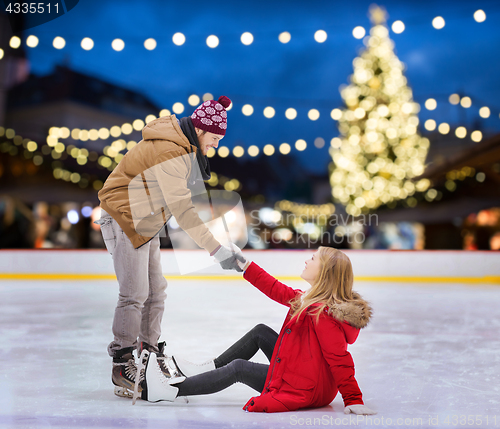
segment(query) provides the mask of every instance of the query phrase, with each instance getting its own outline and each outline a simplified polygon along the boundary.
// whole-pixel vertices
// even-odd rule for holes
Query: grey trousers
[[[167,282],[162,273],[160,254],[160,243],[158,235],[139,248],[135,250],[130,240],[118,224],[109,214],[102,210],[100,222],[101,230],[107,250],[112,256],[115,271],[119,285],[119,296],[112,327],[114,339],[108,346],[108,352],[110,356],[114,357],[117,351],[129,347],[137,348],[139,342],[145,342],[156,348],[161,332],[161,324],[166,296]]]

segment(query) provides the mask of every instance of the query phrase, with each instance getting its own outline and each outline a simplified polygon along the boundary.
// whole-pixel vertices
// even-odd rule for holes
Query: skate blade
[[[132,397],[132,405],[135,405],[136,401],[139,396],[139,385],[140,377],[141,373],[144,373],[146,364],[149,358],[149,353],[147,350],[143,350],[141,354],[139,359],[139,363],[137,367],[137,371],[135,379],[134,391]]]
[[[119,397],[126,398],[133,398],[133,392],[132,392],[128,389],[124,387],[119,386],[115,386],[114,390],[114,394]]]

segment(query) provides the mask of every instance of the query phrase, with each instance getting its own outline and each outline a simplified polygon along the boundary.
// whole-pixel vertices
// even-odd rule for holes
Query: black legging
[[[278,335],[273,329],[263,324],[259,324],[241,338],[227,350],[214,360],[216,369],[191,377],[186,378],[184,382],[176,385],[179,389],[177,396],[190,396],[215,393],[224,389],[237,382],[243,383],[260,392],[263,390],[269,366],[269,365],[251,362],[247,361],[256,354],[259,349],[261,349],[270,362]]]

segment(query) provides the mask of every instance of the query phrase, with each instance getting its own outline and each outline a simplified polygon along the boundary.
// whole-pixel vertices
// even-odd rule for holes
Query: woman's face
[[[319,258],[319,250],[313,254],[312,258],[305,261],[305,267],[300,277],[305,280],[312,285],[318,276],[321,270],[321,262]]]

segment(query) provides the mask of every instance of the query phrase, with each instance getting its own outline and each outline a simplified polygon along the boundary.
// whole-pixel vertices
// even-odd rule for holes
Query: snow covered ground
[[[356,375],[367,406],[378,411],[377,416],[344,416],[341,396],[326,408],[278,414],[245,413],[241,408],[256,392],[244,385],[237,385],[217,394],[190,398],[187,404],[181,397],[173,403],[151,403],[139,401],[133,407],[130,400],[115,397],[111,380],[111,361],[105,349],[111,338],[111,324],[117,297],[117,280],[68,280],[38,281],[0,279],[0,337],[2,341],[2,363],[0,367],[0,428],[215,428],[366,427],[500,427],[500,286],[484,284],[357,282],[355,288],[374,306],[374,319],[349,349],[356,365]],[[162,339],[167,341],[167,354],[179,354],[195,362],[202,362],[219,354],[256,324],[265,323],[279,331],[287,309],[270,300],[243,280],[184,280],[177,278],[169,282]],[[305,283],[288,281],[293,288],[305,287]],[[266,357],[260,352],[254,360],[266,363]]]

